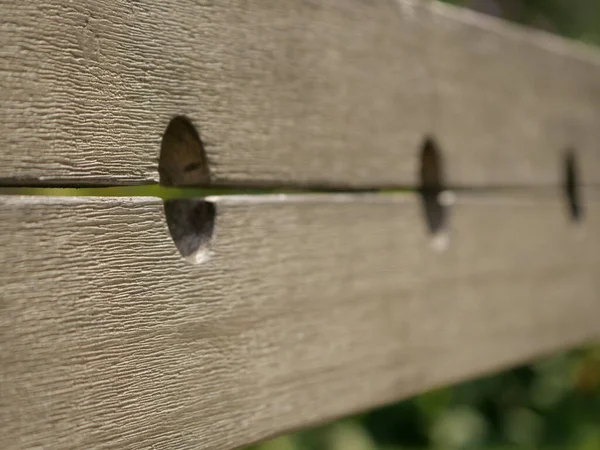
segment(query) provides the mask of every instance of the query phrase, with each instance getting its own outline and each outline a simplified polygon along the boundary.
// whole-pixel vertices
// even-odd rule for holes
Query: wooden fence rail
[[[586,48],[540,32],[525,30],[467,11],[424,0],[330,0],[198,1],[148,0],[141,2],[118,0],[3,0],[1,103],[3,111],[0,179],[7,183],[146,183],[158,180],[157,160],[163,130],[174,115],[187,115],[202,133],[214,185],[317,185],[359,187],[414,186],[417,151],[427,136],[434,136],[447,153],[449,183],[462,186],[553,185],[559,181],[558,160],[567,147],[579,151],[584,182],[592,183],[600,171],[600,127],[600,55]]]
[[[117,185],[161,182],[178,185],[348,190],[344,193],[226,195],[163,202],[157,198],[0,196],[0,449],[231,448],[382,404],[588,341],[600,335],[600,205],[600,55],[586,47],[438,3],[402,0],[127,1],[3,0],[0,60],[1,133],[0,178],[3,186]],[[406,188],[403,192],[357,192],[357,190]]]

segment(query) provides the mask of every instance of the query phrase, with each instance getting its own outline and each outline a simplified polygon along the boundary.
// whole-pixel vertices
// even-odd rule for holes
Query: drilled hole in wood
[[[210,243],[213,233],[216,209],[213,203],[200,199],[188,198],[190,199],[172,199],[164,201],[164,206],[167,223],[170,233],[177,248],[183,257],[189,262],[195,264],[200,264],[207,261],[210,255]]]
[[[164,133],[161,145],[159,160],[159,166],[160,184],[170,186],[198,186],[207,185],[211,179],[203,143],[197,131],[189,119],[183,116],[177,116],[170,121]]]
[[[439,148],[433,138],[428,137],[422,145],[420,159],[420,192],[423,210],[425,219],[429,232],[435,236],[436,247],[444,248],[447,242],[447,237],[448,205],[450,202],[451,193],[444,191],[444,186],[443,163]]]
[[[581,202],[581,198],[579,182],[579,170],[576,157],[574,150],[570,149],[565,152],[564,161],[564,191],[567,201],[568,209],[571,220],[575,222],[578,222],[582,220],[584,211]]]

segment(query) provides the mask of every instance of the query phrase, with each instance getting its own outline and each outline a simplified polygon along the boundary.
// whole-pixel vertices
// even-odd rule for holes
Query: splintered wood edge
[[[126,184],[158,181],[161,140],[171,118],[188,117],[203,141],[197,144],[169,132],[165,142],[178,144],[179,157],[162,156],[162,181],[189,184],[336,187],[362,188],[418,185],[418,151],[429,136],[434,138],[443,153],[449,184],[467,186],[556,185],[561,179],[562,154],[573,148],[579,157],[583,183],[596,184],[600,173],[600,127],[600,53],[576,43],[443,4],[413,0],[290,2],[264,1],[249,8],[244,0],[235,0],[227,4],[155,0],[141,4],[121,1],[9,0],[2,7],[10,19],[0,31],[5,66],[0,79],[3,114],[0,130],[5,141],[0,150],[0,181],[5,184],[44,183]]]
[[[417,195],[264,197],[263,201],[244,197],[214,198],[216,217],[210,245],[210,259],[196,266],[184,261],[169,236],[161,202],[157,199],[0,197],[0,283],[2,287],[0,337],[0,448],[137,448],[141,447],[200,448],[230,448],[369,408],[586,342],[599,335],[600,208],[586,192],[586,213],[582,222],[572,223],[563,199],[458,195],[449,213],[449,246],[442,252],[432,248]]]

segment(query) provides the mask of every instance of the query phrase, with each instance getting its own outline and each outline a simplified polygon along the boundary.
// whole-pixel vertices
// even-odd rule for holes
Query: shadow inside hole
[[[190,120],[183,116],[176,116],[170,122],[165,130],[161,144],[159,159],[159,168],[160,184],[170,186],[198,186],[207,185],[210,180],[210,176],[207,159],[203,143],[198,133]]]
[[[430,233],[435,234],[445,231],[447,227],[448,214],[447,209],[440,200],[441,195],[444,189],[443,170],[443,164],[439,148],[433,138],[430,137],[425,140],[421,150],[420,161],[420,181],[421,185],[419,190],[426,223]]]
[[[581,198],[579,182],[579,171],[575,153],[573,149],[570,149],[565,152],[564,161],[564,192],[566,196],[570,217],[573,221],[578,222],[582,220],[584,211],[581,202]]]
[[[209,244],[213,233],[216,209],[213,203],[200,199],[171,199],[164,202],[165,215],[168,227],[174,242],[181,255],[188,261],[194,264],[199,264],[204,262],[209,258],[210,254]]]

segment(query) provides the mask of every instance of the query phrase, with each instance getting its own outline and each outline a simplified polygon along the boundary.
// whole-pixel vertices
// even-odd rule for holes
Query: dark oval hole
[[[207,159],[203,143],[197,131],[189,119],[183,116],[176,116],[170,122],[165,130],[161,144],[159,159],[159,168],[160,184],[170,186],[198,186],[207,185],[210,180],[210,176]]]
[[[214,226],[216,211],[215,204],[201,199],[186,198],[182,199],[169,199],[164,202],[165,215],[170,233],[177,248],[183,257],[188,261],[194,264],[200,264],[208,260],[210,253],[209,245],[212,237]]]
[[[564,159],[564,191],[566,198],[570,217],[574,222],[578,222],[582,220],[584,213],[581,201],[579,174],[579,170],[575,152],[572,148],[566,151]]]
[[[443,163],[439,148],[433,138],[428,137],[425,141],[421,149],[420,162],[420,192],[424,214],[429,233],[436,234],[445,230],[447,226],[447,207],[440,202],[440,197],[444,189]]]
[[[176,116],[169,123],[162,138],[159,160],[159,166],[160,184],[170,186],[200,186],[209,184],[210,176],[208,165],[203,143],[197,131],[189,119],[183,116]],[[209,246],[213,233],[216,209],[214,204],[198,198],[165,199],[164,207],[167,224],[174,243],[181,254],[187,261],[196,264],[204,263],[209,257],[210,253]]]

